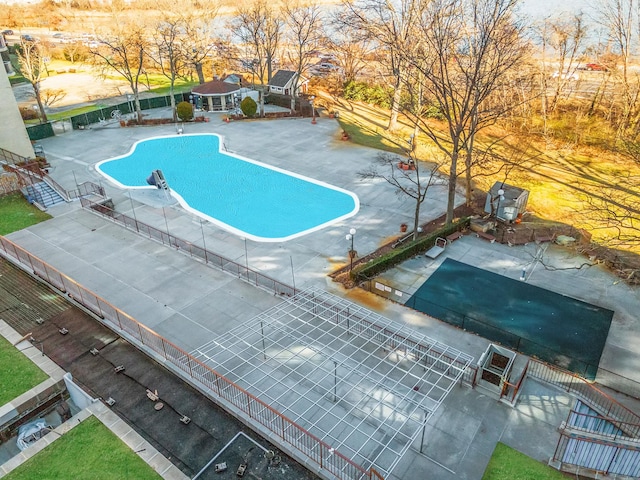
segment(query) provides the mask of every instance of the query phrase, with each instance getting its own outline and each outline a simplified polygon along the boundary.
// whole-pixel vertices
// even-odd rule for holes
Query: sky
[[[593,6],[596,2],[588,0],[522,0],[521,11],[534,19],[540,19],[550,15],[565,13],[572,15],[582,11],[586,16],[593,15],[594,10]]]

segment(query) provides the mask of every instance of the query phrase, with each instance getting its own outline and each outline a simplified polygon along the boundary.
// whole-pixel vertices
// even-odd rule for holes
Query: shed
[[[298,76],[297,72],[286,70],[278,70],[273,76],[268,85],[269,92],[284,95],[291,95],[294,87],[298,90],[294,92],[294,96],[298,96],[302,93],[305,93],[307,89],[308,80],[301,77],[300,81],[296,82]]]
[[[503,182],[496,182],[491,188],[487,194],[484,211],[490,214],[500,220],[507,221],[513,221],[520,215],[525,213],[529,195],[529,191],[521,188],[509,185]]]

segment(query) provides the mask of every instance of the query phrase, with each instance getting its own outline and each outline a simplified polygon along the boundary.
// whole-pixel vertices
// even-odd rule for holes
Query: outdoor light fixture
[[[314,124],[316,124],[315,113],[315,109],[314,102],[315,96],[311,96],[309,101],[312,108],[312,119],[311,123]],[[355,234],[355,229],[352,229],[354,232]]]

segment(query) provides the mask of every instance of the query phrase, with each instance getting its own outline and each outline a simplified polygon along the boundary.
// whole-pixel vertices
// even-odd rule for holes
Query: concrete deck
[[[384,315],[478,358],[489,342],[398,305],[358,291],[345,292],[326,275],[348,261],[345,233],[356,227],[355,249],[363,255],[399,233],[399,225],[412,220],[413,202],[399,197],[385,181],[361,180],[357,174],[373,163],[378,152],[339,140],[340,128],[336,121],[322,118],[313,126],[308,118],[224,123],[221,115],[210,114],[210,123],[188,124],[184,133],[213,132],[222,134],[230,151],[355,192],[361,200],[361,211],[350,219],[289,242],[265,243],[246,241],[212,225],[204,224],[175,204],[165,205],[155,190],[136,197],[102,181],[93,168],[96,162],[127,152],[136,140],[175,133],[174,126],[127,128],[113,126],[70,132],[41,141],[53,168],[51,176],[68,189],[86,180],[103,183],[118,210],[174,234],[261,272],[296,287],[317,286],[348,297]],[[189,352],[279,302],[278,298],[173,250],[143,238],[84,210],[76,202],[50,208],[53,219],[7,236],[9,238]],[[423,449],[417,441],[389,478],[410,480],[428,470],[430,479],[480,479],[496,442],[501,441],[545,463],[552,456],[558,436],[555,431],[568,412],[569,398],[534,382],[529,382],[518,406],[512,409],[475,390],[456,388],[427,427]],[[548,270],[539,265],[528,276],[527,281],[616,311],[600,367],[640,383],[640,354],[635,350],[640,334],[634,313],[640,310],[640,294],[597,266],[579,270],[571,268],[584,260],[573,258],[566,249],[550,245],[546,252],[547,264],[561,270]],[[531,261],[535,246],[510,247],[467,236],[451,244],[437,260],[416,257],[384,276],[389,283],[412,294],[446,256],[517,279],[524,265]],[[442,214],[445,208],[444,187],[433,187],[422,209],[421,219],[425,222]],[[624,399],[638,412],[633,399]]]

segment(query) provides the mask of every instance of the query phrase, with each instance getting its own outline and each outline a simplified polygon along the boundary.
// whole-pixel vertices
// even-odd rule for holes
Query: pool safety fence
[[[157,333],[137,321],[129,315],[45,262],[4,237],[0,236],[0,255],[44,281],[93,313],[107,326],[170,365],[221,405],[233,414],[246,419],[274,441],[280,441],[284,449],[310,460],[320,471],[342,480],[384,480],[383,476],[373,468],[366,469],[351,460],[326,443],[268,405]]]
[[[88,210],[127,228],[145,237],[152,239],[198,259],[224,272],[230,273],[253,285],[278,295],[287,296],[293,296],[296,292],[295,288],[252,269],[247,266],[236,262],[216,253],[175,236],[162,230],[139,221],[134,218],[116,211],[104,202],[97,202],[87,198],[80,198],[81,205]]]
[[[545,359],[559,358],[566,359],[566,354],[534,341],[518,335],[458,311],[423,298],[419,298],[420,303],[429,304],[431,312],[430,316],[462,329],[473,332],[523,354]],[[358,286],[368,291],[383,297],[402,304],[407,307],[415,309],[416,297],[412,294],[390,286],[379,280],[374,279],[363,282]],[[593,365],[578,359],[570,358],[570,364],[571,370],[587,378],[595,378],[599,369],[598,365]]]
[[[506,382],[502,397],[509,401],[515,401],[524,379],[527,376],[557,387],[575,396],[583,399],[606,419],[614,424],[628,436],[633,438],[640,443],[640,416],[629,409],[587,380],[575,373],[567,371],[559,367],[531,358],[528,362],[520,378],[513,383]],[[364,282],[362,287],[374,293],[396,301],[402,298],[409,298],[410,294],[395,289],[378,281]],[[598,378],[615,378],[620,376],[598,367]],[[625,379],[632,388],[624,390],[613,388],[619,391],[640,391],[640,385],[629,379]],[[504,338],[517,337],[509,332],[504,332]],[[464,320],[459,327],[466,329],[470,326]],[[625,385],[619,377],[614,386]],[[611,435],[610,439],[615,439],[616,435]],[[488,326],[493,330],[497,327]],[[509,347],[508,343],[504,345]]]

